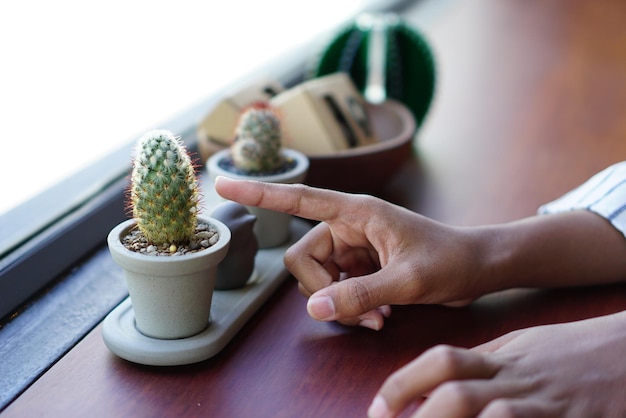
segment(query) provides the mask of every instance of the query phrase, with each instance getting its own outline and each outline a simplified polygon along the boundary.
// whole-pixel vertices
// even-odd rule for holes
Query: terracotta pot
[[[219,240],[210,247],[200,251],[179,256],[151,256],[129,250],[122,244],[122,239],[137,223],[131,219],[121,223],[111,230],[108,236],[108,247],[115,262],[123,268],[129,293],[135,316],[136,327],[144,335],[160,339],[176,339],[192,336],[204,330],[209,324],[209,317],[218,264],[224,259],[228,250],[231,238],[230,230],[221,222],[212,218],[198,218],[199,221],[213,225],[218,230]]]

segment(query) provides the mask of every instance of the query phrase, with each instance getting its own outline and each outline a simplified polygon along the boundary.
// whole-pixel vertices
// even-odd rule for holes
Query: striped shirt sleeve
[[[626,237],[626,160],[609,167],[592,177],[581,185],[557,199],[538,208],[538,214],[549,214],[582,209],[591,211],[605,218]]]

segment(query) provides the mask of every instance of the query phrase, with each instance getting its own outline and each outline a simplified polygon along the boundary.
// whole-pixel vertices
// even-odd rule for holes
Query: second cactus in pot
[[[280,119],[275,109],[266,103],[257,103],[243,110],[238,122],[231,147],[216,153],[209,158],[207,165],[210,177],[214,181],[217,176],[225,176],[237,179],[252,179],[260,181],[279,183],[298,183],[304,181],[309,165],[309,160],[303,153],[284,147],[281,135]],[[260,248],[274,247],[284,243],[289,237],[289,230],[290,216],[281,213],[250,207],[250,212],[257,216],[255,231]]]

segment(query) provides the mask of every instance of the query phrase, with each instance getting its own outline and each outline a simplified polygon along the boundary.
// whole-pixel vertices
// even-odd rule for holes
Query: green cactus
[[[280,121],[274,110],[267,103],[257,103],[244,110],[241,115],[235,133],[235,140],[231,147],[231,152],[234,165],[239,169],[250,172],[271,172],[280,168],[283,163],[283,158],[281,152],[281,140]]]
[[[130,200],[133,216],[147,241],[154,245],[188,243],[192,237],[196,226],[199,196],[197,180],[192,162],[180,140],[167,130],[154,130],[146,133],[138,141],[135,152],[131,179]]]

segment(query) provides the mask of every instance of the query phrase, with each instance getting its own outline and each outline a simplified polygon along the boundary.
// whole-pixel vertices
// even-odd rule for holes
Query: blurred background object
[[[436,76],[436,68],[433,53],[425,37],[416,27],[392,13],[366,13],[360,15],[336,34],[323,49],[313,62],[310,77],[316,77],[340,71],[349,73],[355,83],[371,103],[380,103],[387,98],[393,98],[405,104],[413,113],[418,125],[421,126],[428,111],[435,92]]]

